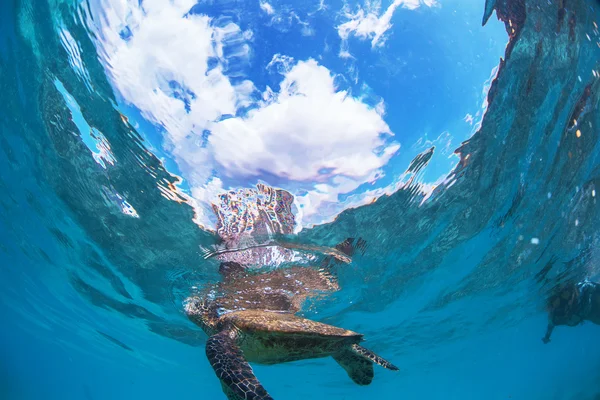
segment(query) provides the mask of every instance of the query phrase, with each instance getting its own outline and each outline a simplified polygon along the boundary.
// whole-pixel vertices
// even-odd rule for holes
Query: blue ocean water
[[[550,2],[538,0],[455,1],[366,3],[209,2],[5,0],[0,3],[0,188],[0,318],[0,399],[225,398],[203,351],[207,336],[186,318],[181,302],[196,288],[218,280],[218,262],[203,259],[201,249],[217,243],[210,215],[198,222],[210,183],[223,182],[219,188],[252,187],[260,181],[292,191],[304,211],[304,225],[294,240],[330,247],[350,236],[367,240],[366,252],[338,271],[341,291],[306,308],[305,316],[366,334],[366,345],[400,367],[399,373],[376,368],[372,385],[357,387],[332,359],[317,359],[270,366],[252,365],[257,376],[275,399],[361,399],[366,397],[426,399],[597,399],[600,395],[600,327],[587,323],[573,328],[557,327],[549,344],[540,341],[546,329],[545,298],[556,283],[571,279],[598,279],[598,207],[600,99],[600,6],[593,0]],[[331,160],[303,142],[277,143],[275,154],[301,153],[302,157],[260,158],[256,164],[238,152],[239,168],[218,141],[229,132],[216,122],[233,120],[250,135],[253,111],[269,108],[267,87],[279,92],[276,101],[285,105],[281,77],[297,76],[287,96],[331,95],[313,88],[310,78],[322,72],[309,59],[327,68],[339,91],[363,105],[350,109],[384,131],[372,110],[385,104],[384,121],[401,147],[389,160],[381,154],[394,143],[373,139],[381,166],[353,173],[352,152]],[[202,70],[193,44],[159,46],[165,33],[193,34],[209,16],[214,52]],[[289,121],[308,120],[302,130],[330,128],[328,153],[350,144],[337,136],[338,122],[309,113],[287,114]],[[235,87],[235,108],[221,108],[204,127],[198,114],[217,104],[230,88],[209,71],[221,71]],[[191,33],[168,24],[171,7],[188,9]],[[368,25],[357,10],[383,18],[392,6],[392,25]],[[411,161],[432,146],[436,148],[430,162],[408,172]],[[346,39],[338,27],[349,21],[362,21]],[[114,32],[109,29],[116,13],[129,23]],[[315,206],[319,196],[340,189],[338,197]],[[342,168],[346,170],[305,176],[303,170]],[[242,83],[250,79],[256,89],[246,97]],[[275,64],[283,74],[264,73],[278,54]],[[188,129],[190,142],[180,142],[176,133]],[[168,93],[177,104],[152,95]],[[191,151],[192,143],[213,155]],[[187,45],[195,50],[174,59]],[[135,41],[149,36],[150,48]],[[195,82],[195,76],[210,76],[212,80]],[[481,18],[495,12],[484,27]],[[310,68],[307,77],[295,65]],[[334,97],[318,105],[336,104]],[[273,150],[265,140],[264,153]],[[383,29],[382,42],[374,42]]]

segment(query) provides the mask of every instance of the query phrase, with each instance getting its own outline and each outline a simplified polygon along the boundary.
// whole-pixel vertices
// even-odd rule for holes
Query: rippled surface
[[[204,356],[205,335],[185,318],[181,302],[194,291],[219,280],[217,258],[205,259],[203,250],[219,249],[230,219],[213,217],[210,204],[216,178],[230,186],[251,188],[261,181],[291,190],[296,195],[293,211],[304,216],[300,228],[282,231],[290,243],[332,247],[349,237],[365,238],[365,252],[337,269],[340,291],[306,305],[305,316],[366,334],[368,345],[402,368],[396,375],[378,371],[372,386],[356,387],[332,360],[321,359],[268,367],[255,366],[256,373],[275,399],[388,397],[392,398],[595,399],[599,394],[600,362],[599,327],[587,323],[576,328],[557,327],[551,343],[543,346],[545,296],[556,283],[570,278],[599,280],[597,250],[599,214],[595,186],[599,178],[600,72],[599,5],[594,1],[491,0],[471,6],[478,12],[471,29],[494,14],[504,22],[510,41],[485,98],[483,121],[462,127],[465,143],[452,125],[455,142],[429,139],[423,132],[441,131],[439,125],[453,124],[442,110],[406,123],[406,132],[428,124],[414,137],[377,118],[378,96],[340,97],[338,88],[320,92],[333,77],[310,62],[297,61],[291,70],[280,57],[275,64],[284,71],[283,82],[254,82],[261,97],[281,83],[274,103],[264,103],[248,94],[244,66],[232,61],[248,41],[243,32],[274,28],[284,41],[293,27],[321,29],[313,10],[298,7],[297,14],[245,26],[237,2],[194,6],[195,25],[164,26],[174,33],[212,23],[216,34],[231,39],[215,51],[216,67],[196,70],[184,60],[194,54],[133,53],[132,39],[171,8],[149,0],[145,15],[125,12],[139,3],[117,2],[5,1],[0,7],[0,85],[4,105],[0,111],[0,188],[1,333],[0,397],[9,399],[50,398],[76,399],[193,397],[223,398],[220,387]],[[274,118],[282,104],[292,110],[310,106],[295,95],[293,81],[304,73],[324,79],[301,89],[308,99],[316,89],[328,102],[367,115],[376,132],[396,131],[391,140],[375,135],[334,155],[346,163],[333,172],[326,152],[314,155],[299,141],[290,159],[240,157],[247,148],[227,152],[237,135],[266,125],[276,133]],[[331,25],[338,45],[327,66],[346,51],[356,56],[355,69],[369,71],[379,97],[410,88],[393,51],[377,53],[377,64],[359,60],[360,51],[371,52],[385,36],[380,25],[368,29],[360,15],[350,11]],[[168,81],[157,83],[136,68],[156,62],[163,72],[170,71],[167,59],[180,66],[184,82],[218,96],[205,99]],[[417,76],[419,90],[445,84],[457,99],[442,99],[450,110],[463,94],[437,71]],[[369,146],[378,147],[377,158],[361,160],[365,169],[353,170],[352,153]],[[254,41],[256,63],[266,67],[277,51]],[[426,14],[424,2],[394,2],[391,13],[418,3],[423,7],[412,11],[439,24],[441,14]],[[206,151],[176,134],[191,130],[214,146]],[[325,193],[346,190],[318,201],[319,185],[303,183],[311,173],[322,176]],[[412,97],[388,101],[386,114],[414,112],[401,109]],[[405,19],[396,22],[397,35],[418,33]],[[128,21],[129,30],[106,30],[120,18]],[[149,43],[164,51],[156,31],[148,31]],[[324,126],[317,124],[307,137],[316,141]],[[152,98],[168,91],[179,103]],[[350,128],[336,123],[324,124],[334,132]],[[445,72],[465,79],[465,68]],[[457,165],[444,160],[456,148]],[[251,12],[269,14],[268,2]],[[191,9],[187,1],[173,1],[172,6]],[[331,180],[338,174],[349,176],[352,182]],[[279,152],[268,141],[264,155]],[[374,181],[374,190],[354,191]],[[468,102],[480,101],[480,87]],[[298,44],[297,59],[308,60]],[[466,41],[456,39],[457,55]],[[234,118],[223,118],[229,104]],[[210,104],[222,104],[219,116]],[[482,60],[470,73],[484,69]],[[440,9],[459,7],[450,1]],[[287,122],[300,117],[284,113]],[[425,95],[413,103],[433,100]]]

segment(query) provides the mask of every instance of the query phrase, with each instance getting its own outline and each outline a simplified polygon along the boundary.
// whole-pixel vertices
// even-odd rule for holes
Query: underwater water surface
[[[293,198],[294,227],[286,239],[298,244],[332,247],[351,236],[365,239],[365,250],[336,271],[341,290],[307,303],[302,316],[365,334],[365,345],[401,368],[397,373],[376,367],[372,384],[357,387],[331,357],[251,367],[275,399],[600,399],[600,327],[589,322],[576,327],[557,326],[548,345],[541,342],[547,326],[546,299],[556,284],[570,280],[599,280],[600,168],[600,4],[594,0],[534,0],[346,2],[272,2],[165,0],[1,0],[0,13],[0,399],[99,399],[226,398],[204,352],[207,336],[184,314],[184,299],[219,279],[219,262],[205,253],[219,248],[218,214],[212,208],[223,192],[265,184],[287,190]]]

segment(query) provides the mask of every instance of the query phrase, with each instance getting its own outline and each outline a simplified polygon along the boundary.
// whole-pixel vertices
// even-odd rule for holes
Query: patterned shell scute
[[[268,312],[255,310],[232,312],[221,317],[221,323],[230,324],[247,333],[270,333],[293,334],[305,335],[308,337],[312,336],[341,338],[344,337],[361,339],[363,335],[352,331],[306,319],[298,317],[289,313],[284,313]]]

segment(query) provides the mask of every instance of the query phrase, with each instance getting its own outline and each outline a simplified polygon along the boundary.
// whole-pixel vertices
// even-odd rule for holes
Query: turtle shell
[[[309,337],[355,338],[359,340],[362,339],[363,335],[352,331],[300,317],[290,313],[273,312],[258,310],[246,310],[242,311],[237,311],[226,314],[221,317],[219,323],[222,327],[230,325],[246,333],[272,333],[298,335]]]

